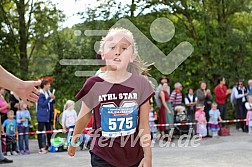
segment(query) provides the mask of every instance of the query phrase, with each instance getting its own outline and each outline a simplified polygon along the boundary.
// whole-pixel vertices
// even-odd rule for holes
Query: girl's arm
[[[87,107],[87,106],[83,101],[82,103],[82,107],[81,105],[80,113],[78,115],[76,123],[73,134],[73,138],[71,139],[71,143],[76,143],[76,142],[78,139],[79,135],[83,133],[84,127],[85,129],[87,125],[90,120],[92,114],[91,111],[90,113],[91,109]],[[76,147],[75,147],[70,144],[69,145],[68,150],[68,154],[69,156],[73,156],[75,155]]]
[[[219,114],[218,119],[222,122],[223,121],[220,115]]]
[[[160,92],[161,101],[164,106],[169,113],[171,114],[171,112],[168,107],[165,100],[165,96],[163,91]]]
[[[148,101],[141,105],[140,109],[140,113],[139,130],[140,140],[141,145],[143,148],[144,153],[144,157],[141,162],[139,166],[140,167],[151,167],[152,165],[152,154],[151,143],[151,139],[149,125],[149,111],[151,107]]]
[[[20,111],[17,111],[16,116],[16,121],[17,123],[21,123],[21,120]]]
[[[65,122],[65,111],[63,111],[62,116],[62,120],[61,118],[62,123],[62,127],[64,132],[66,131]]]

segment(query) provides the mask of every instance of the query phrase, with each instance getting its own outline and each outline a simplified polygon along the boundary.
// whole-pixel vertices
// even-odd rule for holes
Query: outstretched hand
[[[36,88],[35,87],[35,86],[39,86],[41,83],[41,81],[22,81],[20,85],[18,86],[14,92],[23,100],[23,102],[30,106],[32,106],[32,103],[29,101],[36,102],[37,102],[38,98],[38,94],[40,93],[38,89]]]

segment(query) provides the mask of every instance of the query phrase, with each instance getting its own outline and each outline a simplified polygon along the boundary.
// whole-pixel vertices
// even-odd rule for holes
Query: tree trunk
[[[25,4],[24,0],[18,0],[20,1],[16,1],[17,9],[18,7],[19,21],[19,38],[20,36],[19,43],[20,59],[19,64],[20,62],[20,77],[23,79],[28,79],[27,75],[28,73],[28,68],[29,62],[27,54],[27,41],[28,43],[27,34],[25,18]]]
[[[133,0],[131,1],[130,14],[131,12],[130,17],[134,17],[134,13],[136,9],[135,0]]]

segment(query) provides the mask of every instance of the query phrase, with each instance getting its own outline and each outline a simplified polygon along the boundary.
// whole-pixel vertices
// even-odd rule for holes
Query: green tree
[[[17,68],[13,69],[12,65],[5,64],[7,69],[12,69],[15,74],[24,79],[28,79],[29,67],[31,61],[32,63],[34,56],[34,52],[39,50],[46,42],[46,40],[53,32],[58,30],[58,23],[63,21],[64,15],[56,7],[51,1],[43,2],[45,1],[23,0],[2,0],[0,3],[1,23],[2,27],[2,33],[5,34],[7,42],[10,39],[13,48],[9,53],[6,49],[4,60],[14,59],[10,57],[15,57],[15,60],[18,60],[18,64],[16,63],[13,65],[17,65]]]

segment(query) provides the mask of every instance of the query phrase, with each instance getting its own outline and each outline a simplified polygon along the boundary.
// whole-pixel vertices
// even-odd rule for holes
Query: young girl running
[[[153,89],[147,79],[140,75],[144,67],[139,59],[133,35],[130,31],[121,28],[112,29],[108,32],[107,36],[103,38],[100,48],[102,59],[106,61],[107,71],[102,75],[89,78],[79,92],[76,97],[82,100],[82,105],[81,110],[78,116],[71,144],[68,149],[68,154],[74,157],[78,138],[89,121],[92,114],[90,111],[93,110],[93,127],[94,131],[92,135],[91,152],[91,162],[92,166],[115,167],[151,167],[152,161],[151,140],[148,120],[150,107],[149,100],[154,94]]]

